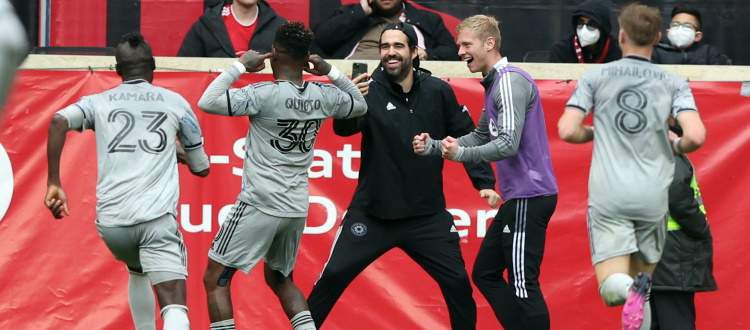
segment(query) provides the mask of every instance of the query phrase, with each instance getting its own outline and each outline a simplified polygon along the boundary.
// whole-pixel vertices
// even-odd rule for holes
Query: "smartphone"
[[[358,62],[354,62],[352,65],[352,74],[351,78],[353,79],[357,77],[363,73],[368,73],[368,70],[367,63]]]

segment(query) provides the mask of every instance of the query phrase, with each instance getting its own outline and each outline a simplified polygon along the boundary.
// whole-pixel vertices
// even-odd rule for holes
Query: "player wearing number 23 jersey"
[[[151,84],[144,79],[133,79],[102,93],[84,97],[76,103],[57,112],[68,120],[69,128],[81,131],[91,129],[96,131],[96,146],[98,158],[97,207],[97,219],[99,224],[106,227],[130,226],[158,218],[166,214],[177,215],[176,208],[179,196],[179,180],[175,158],[175,136],[177,136],[188,153],[200,155],[200,159],[191,170],[208,168],[208,161],[202,147],[202,133],[196,117],[187,101],[177,93]]]

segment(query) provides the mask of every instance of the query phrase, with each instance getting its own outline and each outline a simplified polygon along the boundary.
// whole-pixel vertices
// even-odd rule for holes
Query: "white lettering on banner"
[[[454,219],[454,223],[456,227],[469,226],[471,225],[471,219],[468,213],[463,210],[459,209],[448,209],[449,213],[453,215]],[[468,229],[462,229],[458,231],[459,237],[464,237],[468,236]],[[458,219],[455,218],[458,217]]]
[[[344,144],[343,150],[337,151],[337,157],[342,158],[342,171],[345,177],[352,179],[358,179],[358,171],[353,171],[352,160],[354,158],[361,158],[361,151],[352,151],[352,144]]]
[[[200,216],[201,221],[198,225],[192,222],[191,205],[187,204],[181,204],[179,217],[181,226],[184,232],[188,233],[209,232],[213,231],[212,222],[213,205],[209,204],[203,204]],[[325,210],[325,220],[321,226],[306,226],[304,230],[304,234],[324,234],[330,232],[335,226],[338,218],[336,205],[329,198],[321,196],[309,196],[309,202],[312,204],[320,204]],[[497,210],[477,210],[476,216],[477,220],[476,237],[481,238],[486,236],[487,222],[495,217]],[[465,210],[459,209],[448,209],[449,213],[454,217],[454,223],[456,227],[470,227],[472,223],[470,215]],[[230,204],[222,207],[219,211],[217,217],[218,228],[222,225],[230,212],[234,204]],[[467,237],[469,233],[469,229],[458,229],[459,237]],[[345,211],[342,218],[346,215]],[[308,224],[312,222],[308,220]]]
[[[12,164],[8,155],[1,143],[0,145],[0,221],[2,220],[8,209],[13,196],[14,186],[14,181]]]
[[[310,179],[317,178],[333,178],[333,162],[331,154],[324,150],[319,149],[315,149],[313,152],[314,157],[309,170],[308,173]],[[319,172],[314,170],[319,167],[322,169]],[[320,160],[317,159],[320,158]]]
[[[313,160],[310,168],[308,174],[310,178],[333,178],[333,157],[328,151],[321,149],[314,149],[313,154]],[[352,150],[352,144],[344,144],[343,149],[336,152],[336,156],[342,160],[342,172],[345,177],[349,179],[358,179],[358,172],[353,169],[353,159],[361,157],[361,152]],[[232,148],[235,156],[244,160],[245,156],[245,136],[235,141]],[[232,174],[238,176],[242,176],[243,172],[242,167],[232,167]],[[218,161],[212,163],[222,164],[225,162],[220,162],[224,156],[211,156],[212,160],[216,159]]]
[[[208,232],[212,232],[212,218],[213,204],[202,204],[202,211],[200,217],[202,221],[198,224],[191,223],[191,205],[187,204],[181,204],[179,215],[181,227],[184,231],[189,233]],[[326,212],[326,219],[323,225],[315,227],[305,227],[304,234],[322,234],[328,232],[335,226],[337,217],[337,212],[335,204],[329,198],[318,196],[310,196],[308,201],[312,204],[319,204],[323,206]],[[230,204],[222,207],[218,213],[217,218],[218,227],[221,227],[231,210],[234,204]]]
[[[191,217],[190,206],[189,204],[181,204],[179,214],[181,226],[184,231],[191,232],[211,232],[212,226],[211,216],[212,212],[212,205],[203,205],[202,216],[202,221],[199,225],[194,225],[190,220]]]
[[[483,210],[477,210],[477,237],[482,238],[486,236],[487,228],[487,220],[494,219],[497,214],[498,210],[494,209],[489,211]]]
[[[236,156],[244,161],[245,155],[245,142],[246,138],[244,137],[239,139],[234,143],[233,147],[233,151]],[[242,176],[243,171],[242,167],[238,168],[234,167],[232,167],[232,174],[238,176]]]
[[[337,210],[335,204],[329,199],[325,197],[319,196],[309,196],[309,200],[311,204],[315,203],[320,204],[326,209],[326,219],[324,224],[320,226],[316,227],[312,227],[306,226],[303,232],[305,234],[322,234],[327,232],[331,230],[335,226],[337,217]]]

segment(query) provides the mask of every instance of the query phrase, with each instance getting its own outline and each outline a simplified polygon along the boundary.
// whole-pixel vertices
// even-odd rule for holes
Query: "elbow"
[[[699,131],[688,132],[684,132],[683,137],[683,139],[685,139],[689,141],[690,145],[690,149],[694,150],[699,148],[705,143],[706,137],[706,131],[704,130],[697,130]]]
[[[193,174],[200,177],[207,177],[209,175],[210,169],[208,168],[202,171],[194,172],[191,171],[192,175]]]
[[[66,118],[64,116],[57,114],[55,114],[52,118],[50,124],[50,128],[60,130],[67,130],[68,126],[68,122]]]
[[[200,109],[205,112],[209,112],[210,113],[211,106],[211,102],[204,96],[205,97],[201,97],[197,104]]]
[[[574,130],[567,127],[563,125],[558,125],[558,134],[561,140],[571,143],[574,143]]]

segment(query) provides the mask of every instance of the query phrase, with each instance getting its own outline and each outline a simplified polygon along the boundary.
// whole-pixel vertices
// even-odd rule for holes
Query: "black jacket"
[[[576,33],[577,20],[581,16],[586,16],[600,26],[600,37],[593,52],[586,48],[582,48],[582,57],[585,63],[594,63],[600,56],[607,41],[610,41],[608,52],[604,59],[603,63],[606,63],[621,59],[622,55],[617,38],[611,36],[612,29],[610,13],[610,9],[606,2],[599,0],[587,0],[581,4],[572,16],[572,20],[573,34],[563,38],[552,46],[550,53],[550,63],[578,63],[578,59],[575,51],[574,40]]]
[[[361,132],[361,162],[358,185],[349,208],[359,209],[368,215],[383,219],[398,219],[433,214],[445,210],[446,206],[443,190],[443,158],[417,155],[413,152],[412,140],[415,135],[426,132],[434,139],[441,139],[447,136],[460,137],[474,130],[475,125],[468,112],[459,104],[451,87],[445,82],[431,75],[429,71],[418,69],[415,73],[415,82],[410,92],[404,94],[400,86],[390,82],[380,67],[372,75],[369,92],[366,97],[368,112],[364,116],[345,120],[334,120],[334,130],[337,135],[348,136]],[[466,163],[465,167],[476,189],[494,189],[495,182],[494,173],[488,163]]]
[[[652,62],[656,64],[688,64],[711,65],[726,65],[730,64],[729,58],[725,55],[720,53],[718,49],[708,44],[695,43],[683,51],[673,48],[668,40],[664,40],[653,49],[652,58]]]
[[[349,55],[354,47],[362,38],[370,27],[386,21],[382,17],[375,15],[366,15],[360,4],[350,4],[336,10],[333,15],[320,24],[315,33],[315,42],[320,49],[334,59],[342,59]],[[453,37],[446,27],[441,17],[437,14],[429,11],[418,9],[405,1],[405,8],[406,22],[419,28],[424,36],[427,55],[429,60],[459,60],[457,47]]]
[[[237,57],[221,14],[225,3],[221,2],[205,10],[204,14],[196,21],[186,35],[178,52],[177,56],[194,57]],[[263,53],[270,52],[274,40],[277,27],[288,20],[276,14],[276,13],[265,0],[260,0],[258,4],[259,14],[257,25],[247,48]]]
[[[713,261],[712,237],[709,225],[702,210],[702,202],[699,190],[693,188],[694,172],[693,167],[685,155],[675,156],[675,175],[669,190],[669,210],[671,218],[681,227],[677,230],[669,230],[661,260],[656,267],[653,278],[652,290],[659,291],[684,291],[689,292],[712,291],[718,290],[712,273]]]

